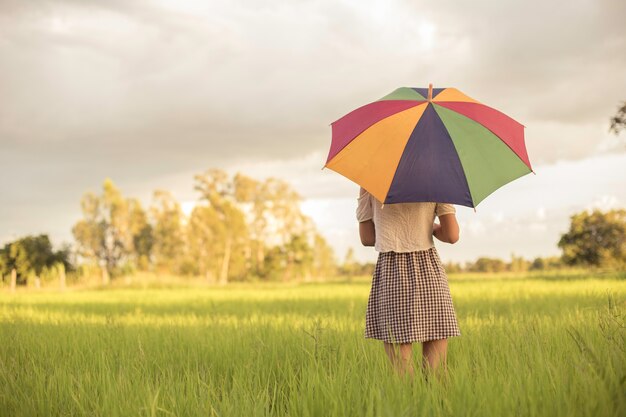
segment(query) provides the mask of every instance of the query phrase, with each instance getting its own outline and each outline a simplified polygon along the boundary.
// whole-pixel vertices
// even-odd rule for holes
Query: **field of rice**
[[[626,278],[622,275],[537,276],[513,277],[450,276],[450,287],[463,336],[448,339],[448,385],[432,380],[402,381],[392,373],[381,342],[362,337],[370,279],[364,278],[348,282],[281,284],[230,284],[224,287],[212,286],[160,287],[75,290],[60,292],[53,290],[0,292],[0,416],[14,417],[57,416],[361,416],[594,416],[626,416]],[[414,345],[415,370],[420,370],[421,344]]]

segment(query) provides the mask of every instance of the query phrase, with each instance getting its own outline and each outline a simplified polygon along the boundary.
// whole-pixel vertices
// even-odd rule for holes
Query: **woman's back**
[[[375,249],[379,252],[410,252],[429,249],[434,246],[433,235],[433,224],[435,217],[457,212],[452,204],[428,202],[406,203],[389,204],[384,206],[366,191],[363,189],[358,199],[358,204],[356,213],[358,222],[373,220],[375,227]]]

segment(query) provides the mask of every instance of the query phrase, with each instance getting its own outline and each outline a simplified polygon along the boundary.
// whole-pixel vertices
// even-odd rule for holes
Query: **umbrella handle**
[[[428,102],[431,102],[432,100],[432,83],[430,83],[428,89],[428,99],[427,97]]]

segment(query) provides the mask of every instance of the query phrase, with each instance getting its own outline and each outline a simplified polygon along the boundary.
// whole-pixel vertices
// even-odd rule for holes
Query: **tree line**
[[[595,209],[582,211],[571,216],[569,230],[560,236],[557,246],[562,252],[560,256],[538,257],[531,260],[512,254],[509,262],[498,258],[481,257],[472,262],[461,263],[449,262],[445,264],[446,272],[518,272],[555,270],[574,267],[593,268],[602,268],[618,270],[626,270],[626,209],[616,209],[605,211]]]
[[[0,276],[3,282],[25,284],[32,279],[36,287],[42,281],[61,280],[64,287],[66,271],[70,280],[76,281],[97,273],[105,284],[118,277],[140,271],[181,276],[200,276],[209,282],[219,282],[259,280],[284,281],[338,275],[349,277],[372,274],[374,263],[358,263],[350,247],[342,263],[338,263],[331,247],[300,208],[301,197],[284,181],[273,178],[259,181],[239,173],[231,177],[223,171],[212,169],[194,177],[194,188],[199,194],[198,201],[189,215],[184,213],[179,202],[166,190],[154,190],[151,206],[145,209],[138,199],[124,196],[110,179],[105,179],[101,194],[86,192],[81,199],[82,218],[71,229],[77,244],[73,250],[68,244],[55,252],[47,235],[27,236],[6,244],[0,250]],[[557,245],[562,251],[561,256],[541,257],[530,260],[512,254],[509,262],[498,258],[482,257],[467,263],[448,262],[444,266],[448,273],[465,272],[487,273],[539,271],[578,267],[626,269],[626,209],[584,211],[571,216],[569,230],[561,235]]]
[[[565,263],[561,256],[537,257],[533,259],[528,259],[512,254],[508,261],[500,258],[488,257],[480,257],[473,261],[469,261],[464,263],[456,262],[447,262],[443,265],[448,273],[501,273],[505,272],[522,273],[532,271],[551,271],[567,269],[577,265]],[[589,267],[589,265],[584,265],[584,267]]]
[[[220,169],[212,169],[194,176],[194,189],[198,194],[198,199],[189,216],[184,213],[180,204],[169,191],[154,190],[150,207],[144,208],[138,199],[124,196],[111,179],[106,179],[99,194],[87,191],[80,200],[82,217],[71,229],[76,243],[74,252],[69,246],[55,253],[46,235],[24,238],[7,244],[0,251],[0,274],[5,282],[14,269],[18,284],[47,275],[48,268],[57,270],[60,265],[77,276],[98,274],[105,285],[118,277],[140,271],[186,276],[202,276],[209,282],[223,283],[253,279],[274,280],[308,279],[335,274],[337,265],[333,250],[316,228],[312,220],[300,210],[301,196],[285,181],[273,178],[260,181],[240,173],[230,176]]]
[[[100,266],[104,282],[119,275],[139,270],[180,275],[204,276],[210,282],[226,283],[231,280],[243,281],[253,277],[269,280],[309,279],[315,275],[331,273],[335,265],[334,254],[330,246],[316,229],[312,220],[300,210],[301,197],[287,182],[274,178],[259,181],[239,173],[231,177],[223,170],[211,169],[194,177],[194,189],[199,195],[198,201],[188,217],[183,213],[180,203],[167,191],[155,190],[151,207],[146,211],[137,199],[124,197],[110,179],[105,180],[102,194],[85,193],[81,201],[83,217],[72,229],[79,255],[87,261]]]

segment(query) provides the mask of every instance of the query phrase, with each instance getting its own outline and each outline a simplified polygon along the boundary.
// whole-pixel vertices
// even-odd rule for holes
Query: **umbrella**
[[[358,184],[384,204],[407,202],[439,202],[475,207],[499,187],[533,171],[528,156],[524,140],[524,126],[499,111],[485,105],[453,88],[432,88],[432,84],[427,88],[399,88],[377,101],[364,105],[332,123],[332,141],[325,166]]]

